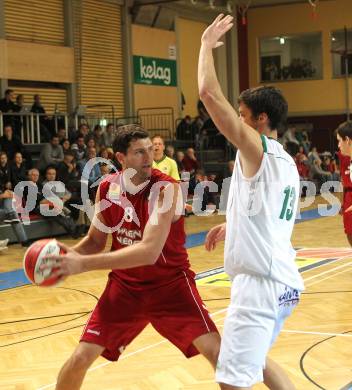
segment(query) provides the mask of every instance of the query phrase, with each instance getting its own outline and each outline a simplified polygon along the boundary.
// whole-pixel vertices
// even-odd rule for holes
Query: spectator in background
[[[97,153],[101,150],[100,149],[96,144],[96,142],[94,138],[92,137],[91,139],[90,137],[86,143],[87,149],[93,148],[95,149]]]
[[[58,130],[57,135],[59,139],[59,142],[62,146],[63,141],[68,138],[66,138],[67,134],[66,133],[66,129],[61,127]]]
[[[174,160],[175,160],[175,149],[172,145],[168,145],[167,147],[166,145],[165,151],[165,155],[170,158]]]
[[[113,123],[108,123],[106,127],[105,131],[103,134],[103,145],[106,147],[112,147],[113,142],[115,137],[115,128]]]
[[[39,94],[35,94],[33,98],[34,99],[33,104],[31,108],[31,112],[35,114],[39,114],[40,133],[41,135],[41,142],[47,142],[49,141],[52,134],[49,132],[50,126],[49,119],[47,115],[45,115],[46,113],[44,108],[41,103],[41,98]]]
[[[88,182],[88,192],[91,200],[94,202],[96,194],[97,189],[97,185],[92,185],[98,183],[101,176],[100,166],[96,161],[97,152],[96,154],[96,148],[92,147],[87,149],[87,154],[86,158],[82,163],[79,168],[81,173],[81,178],[87,182]],[[88,175],[85,171],[85,168],[90,170]]]
[[[71,205],[74,204],[82,204],[82,200],[80,194],[81,183],[79,180],[79,173],[76,167],[76,164],[74,160],[74,155],[72,151],[68,151],[64,153],[64,160],[58,164],[57,169],[57,180],[63,182],[68,190],[71,194],[71,196],[67,205],[71,212],[71,215],[75,221],[79,216],[79,210]]]
[[[101,179],[103,179],[106,175],[110,174],[111,170],[111,167],[107,164],[100,164],[100,167],[101,177],[102,175]]]
[[[103,146],[100,150],[99,155],[99,157],[103,158],[107,160],[113,160],[114,156],[113,152],[110,149]]]
[[[297,154],[299,147],[299,142],[296,137],[296,127],[292,127],[287,129],[282,138],[281,141],[285,149],[291,156],[295,156]]]
[[[202,101],[200,99],[197,106],[199,114],[199,116],[201,119],[202,125],[199,130],[200,138],[199,142],[201,143],[204,148],[213,147],[218,147],[225,148],[225,137],[219,132],[214,123],[212,119],[209,115]]]
[[[201,209],[202,211],[206,210],[207,205],[216,205],[215,194],[209,191],[209,188],[207,184],[208,180],[208,179],[203,170],[199,169],[195,172],[195,187],[199,186],[199,185],[203,187],[204,189],[202,202]],[[193,191],[194,193],[194,188]]]
[[[308,159],[304,153],[297,153],[296,157],[295,159],[297,168],[300,178],[300,180],[306,180],[309,178],[310,174],[309,163]]]
[[[15,106],[16,104],[15,112],[22,114],[28,113],[30,111],[28,105],[27,107],[24,103],[24,95],[22,94],[18,94],[16,98],[16,101]]]
[[[14,91],[11,89],[6,89],[4,98],[0,100],[0,111],[5,114],[9,113],[16,112],[16,106],[13,100],[14,100]],[[14,117],[9,115],[4,115],[3,118],[3,124],[4,126],[8,125],[13,126],[14,124]]]
[[[59,138],[55,133],[51,138],[50,142],[45,144],[40,154],[39,162],[38,163],[38,167],[40,171],[45,171],[48,166],[52,166],[56,167],[59,163],[63,161],[64,156],[62,147],[59,143]]]
[[[79,126],[78,130],[76,131],[71,132],[70,137],[70,141],[72,144],[77,143],[77,141],[79,137],[83,137],[84,143],[88,142],[86,141],[93,136],[93,133],[91,133],[88,125],[84,123],[81,123]]]
[[[22,223],[18,215],[14,206],[13,200],[14,194],[12,191],[7,189],[3,191],[0,188],[0,221],[6,223],[10,224],[13,231],[16,237],[18,242],[24,247],[28,247],[31,243],[28,239],[27,235],[25,231]]]
[[[311,165],[314,165],[314,162],[317,161],[318,161],[320,165],[322,161],[321,160],[318,152],[316,147],[312,147],[312,148],[308,155],[308,158]]]
[[[61,141],[62,148],[64,153],[68,151],[71,151],[71,146],[70,142],[68,138],[66,138]]]
[[[296,155],[296,159],[301,159],[304,155],[304,157],[308,157],[307,156],[305,152],[304,147],[301,145],[300,144],[298,151]]]
[[[190,116],[186,115],[180,122],[177,126],[176,131],[176,139],[179,140],[192,140],[192,142],[195,138],[195,129],[193,125],[192,124],[192,120]]]
[[[32,160],[30,154],[26,150],[20,139],[14,136],[12,126],[6,125],[4,128],[4,135],[0,139],[0,150],[6,151],[9,161],[13,160],[16,153],[21,153],[25,159],[27,168],[31,168],[32,164]]]
[[[21,135],[22,129],[22,127],[25,131],[27,127],[27,122],[24,118],[23,116],[14,116],[14,134],[17,138],[21,139]],[[14,111],[19,114],[23,114],[23,115],[29,112],[29,108],[28,107],[24,105],[24,96],[23,94],[19,94],[16,98],[15,109]],[[23,137],[27,134],[24,132]]]
[[[93,133],[93,139],[94,139],[97,151],[99,153],[100,150],[104,145],[103,131],[101,126],[100,125],[96,125],[94,128]]]
[[[190,173],[192,175],[196,174],[195,173],[200,167],[196,157],[195,152],[193,148],[189,148],[186,150],[186,154],[183,160],[183,164],[186,171]]]
[[[308,155],[311,145],[311,141],[310,143],[307,131],[302,131],[302,137],[301,144],[303,147],[306,155]]]
[[[13,190],[19,182],[20,183],[21,181],[25,181],[27,177],[25,164],[23,160],[22,155],[19,151],[15,155],[13,162],[10,165],[10,177]]]
[[[10,172],[7,155],[5,152],[0,152],[0,191],[11,190],[12,188]]]
[[[64,153],[64,157],[62,162],[60,162],[57,166],[57,180],[61,181],[62,182],[69,188],[71,182],[78,182],[78,178],[79,176],[74,159],[74,155],[72,151],[68,151]]]
[[[86,150],[87,148],[84,140],[84,136],[83,135],[79,135],[76,141],[76,143],[72,144],[71,149],[74,153],[75,158],[77,165],[82,163],[81,162],[84,160],[86,154]]]
[[[335,181],[340,181],[340,174],[336,163],[334,159],[331,159],[331,157],[325,157],[323,162],[322,164],[322,168],[323,170],[331,173],[332,180]]]
[[[37,194],[36,204],[33,212],[38,215],[41,215],[43,218],[54,221],[63,227],[67,233],[71,235],[72,238],[78,238],[79,235],[78,230],[72,218],[68,215],[69,213],[67,209],[63,207],[61,212],[57,215],[53,216],[48,216],[41,212],[40,205],[48,205],[49,209],[52,210],[56,208],[58,209],[59,205],[55,203],[57,200],[56,198],[48,199],[44,198],[43,193],[43,187],[46,183],[56,181],[56,171],[55,167],[47,167],[45,175],[45,179],[42,184],[39,181],[39,171],[36,169],[32,169],[29,171],[28,178],[30,182],[30,185],[36,186],[38,191]],[[64,205],[70,199],[71,195],[67,190],[63,192],[57,190],[54,185],[51,189],[52,192],[56,197],[60,198]],[[25,200],[27,198],[28,190],[25,194]]]
[[[179,174],[181,177],[182,172],[186,171],[185,170],[184,163],[183,165],[184,153],[181,151],[177,151],[176,154],[176,162]]]
[[[229,160],[227,164],[228,172],[228,177],[231,176],[232,176],[235,165],[235,160],[230,160],[230,162]]]
[[[315,159],[311,167],[310,171],[312,178],[318,181],[319,187],[320,189],[322,184],[328,181],[332,181],[332,176],[330,172],[326,171],[322,168],[322,162],[319,158],[319,160]]]
[[[165,151],[165,144],[163,138],[157,135],[152,138],[152,142],[153,146],[154,154],[153,168],[160,170],[161,172],[170,176],[176,180],[180,180],[180,178],[176,162],[172,159],[166,156]]]

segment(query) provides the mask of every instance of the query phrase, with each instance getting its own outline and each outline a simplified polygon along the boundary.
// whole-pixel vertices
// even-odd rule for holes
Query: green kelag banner
[[[157,85],[166,86],[177,86],[176,60],[172,60],[148,57],[137,56],[133,56],[134,74],[134,83],[139,84]]]

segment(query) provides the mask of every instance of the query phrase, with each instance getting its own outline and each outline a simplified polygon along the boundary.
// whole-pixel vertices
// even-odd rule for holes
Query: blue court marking
[[[342,388],[340,389],[343,390],[352,390],[352,382],[351,382]]]
[[[29,282],[22,269],[17,269],[19,270],[9,271],[11,272],[0,273],[0,290],[4,290],[29,284]]]
[[[295,222],[296,224],[308,221],[315,219],[326,217],[319,214],[318,208],[315,209],[313,209],[305,211],[301,213],[301,217],[300,219],[296,219]],[[333,215],[337,215],[338,211],[336,207],[333,206],[328,209],[329,214]],[[332,208],[332,207],[334,207],[333,211]]]
[[[186,238],[186,243],[185,245],[187,249],[190,248],[198,246],[203,245],[206,235],[208,232],[209,231],[204,231],[202,232],[188,235]]]
[[[30,284],[24,273],[22,269],[17,270],[3,273],[0,273],[0,291],[12,288]],[[187,249],[202,245],[208,232],[204,231],[198,233],[187,235],[186,240],[186,247]],[[300,223],[311,220],[316,219],[321,217],[318,212],[318,209],[312,209],[301,213],[301,219],[296,219],[295,223]],[[308,267],[304,270],[309,269]],[[352,389],[347,390],[352,390]]]

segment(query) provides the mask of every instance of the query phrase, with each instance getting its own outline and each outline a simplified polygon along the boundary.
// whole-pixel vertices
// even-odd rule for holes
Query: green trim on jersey
[[[267,147],[266,140],[264,135],[260,135],[262,142],[263,149],[264,153],[267,153]]]

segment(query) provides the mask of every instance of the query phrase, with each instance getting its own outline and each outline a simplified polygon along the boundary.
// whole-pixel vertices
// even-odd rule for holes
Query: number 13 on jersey
[[[287,219],[285,220],[289,221],[292,219],[293,215],[293,211],[296,199],[296,193],[295,188],[291,186],[287,186],[284,191],[285,196],[279,218],[282,219]]]

